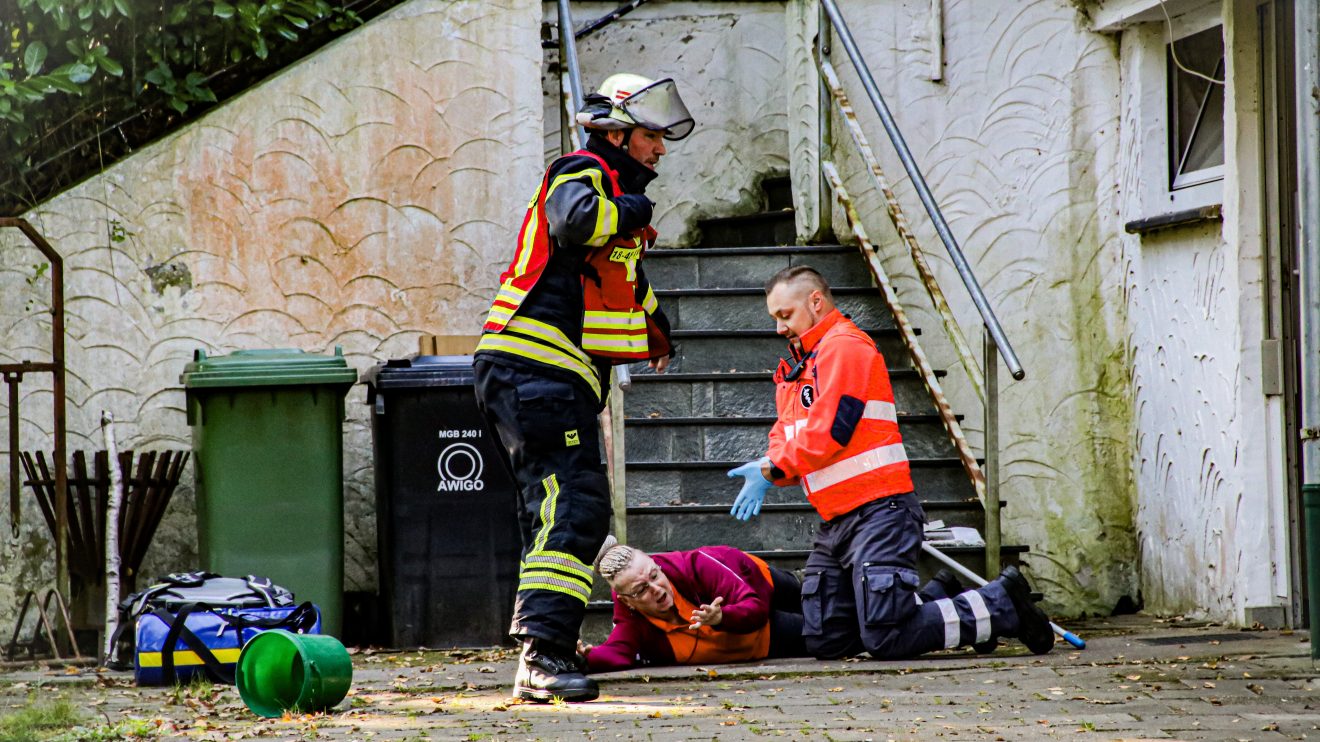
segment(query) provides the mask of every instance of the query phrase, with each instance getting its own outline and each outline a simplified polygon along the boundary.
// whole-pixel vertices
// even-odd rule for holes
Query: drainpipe
[[[1300,274],[1302,487],[1306,557],[1308,608],[1312,660],[1320,659],[1320,0],[1295,0],[1295,54],[1299,219],[1299,262]]]

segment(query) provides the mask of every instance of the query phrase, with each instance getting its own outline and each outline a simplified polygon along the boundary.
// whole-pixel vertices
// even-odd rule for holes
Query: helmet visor
[[[620,108],[639,125],[645,128],[664,132],[665,139],[676,141],[684,138],[690,134],[696,124],[678,93],[676,85],[672,79],[666,78],[652,84],[628,97],[619,104]]]

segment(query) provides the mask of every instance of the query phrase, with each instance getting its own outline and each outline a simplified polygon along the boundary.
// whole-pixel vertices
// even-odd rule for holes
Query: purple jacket
[[[714,630],[747,634],[760,629],[769,621],[772,588],[759,562],[736,548],[716,545],[692,550],[650,555],[678,593],[694,604],[707,604],[722,595],[722,621]],[[613,627],[608,639],[587,654],[589,672],[603,672],[647,665],[675,665],[674,653],[665,634],[639,613],[628,607],[612,593],[614,605]],[[761,657],[728,657],[729,662],[753,660]]]

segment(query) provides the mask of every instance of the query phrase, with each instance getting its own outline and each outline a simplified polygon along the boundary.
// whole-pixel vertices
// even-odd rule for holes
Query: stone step
[[[767,211],[776,211],[793,207],[791,184],[791,178],[787,176],[776,176],[764,178],[761,183],[761,189],[766,195]]]
[[[631,462],[666,461],[750,460],[758,457],[765,451],[768,433],[774,421],[773,417],[718,418],[691,417],[687,418],[636,418],[628,421],[625,440],[627,461]],[[899,416],[899,425],[907,455],[914,458],[946,458],[956,456],[955,448],[948,439],[940,419],[935,414],[907,414]]]
[[[730,544],[742,549],[809,549],[821,520],[814,508],[807,503],[763,505],[760,515],[743,522],[730,515],[731,504],[636,507],[628,508],[628,543],[647,551],[668,551],[690,549],[710,544]],[[943,520],[946,527],[961,526],[984,530],[983,508],[975,499],[965,502],[922,502],[929,520]]]
[[[752,329],[773,329],[775,325],[767,310],[765,292],[760,288],[749,288],[657,290],[656,294],[674,330]],[[892,316],[878,289],[869,286],[832,288],[837,307],[856,324],[869,327],[891,328],[895,326]]]
[[[676,355],[670,363],[669,371],[691,373],[774,371],[781,357],[788,357],[787,342],[772,329],[759,330],[748,329],[744,330],[674,330],[671,336],[676,348]],[[898,330],[882,328],[862,328],[872,337],[891,370],[912,368],[906,350]],[[634,375],[650,373],[646,363],[631,364],[630,369]],[[919,328],[915,328],[917,335],[921,334]]]
[[[634,418],[717,416],[722,417],[771,416],[775,414],[773,374],[767,371],[756,372],[639,374],[633,377],[634,383],[625,396],[625,415]],[[897,407],[902,412],[925,413],[935,412],[920,375],[913,369],[897,369],[889,373]],[[941,378],[946,374],[940,370],[935,377]]]
[[[699,243],[700,247],[718,247],[772,245],[792,245],[796,240],[795,212],[789,208],[745,215],[704,219],[697,222],[702,236]]]
[[[628,462],[626,466],[627,500],[629,506],[668,505],[711,505],[731,503],[741,484],[741,479],[727,477],[727,472],[746,460],[687,462]],[[914,490],[924,502],[967,502],[975,498],[975,490],[957,458],[914,458],[909,461]],[[802,504],[806,497],[799,486],[774,487],[766,494],[766,504]]]
[[[832,286],[863,286],[872,284],[872,277],[856,246],[829,245],[825,246],[793,246],[725,248],[662,248],[648,251],[643,262],[645,273],[655,290],[706,288],[747,288],[762,289],[766,280],[782,269],[797,265],[809,265],[818,270]]]

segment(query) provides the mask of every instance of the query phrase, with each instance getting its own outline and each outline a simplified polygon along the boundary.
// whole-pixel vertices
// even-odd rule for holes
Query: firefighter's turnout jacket
[[[790,348],[794,362],[782,361],[775,375],[778,418],[771,431],[768,455],[774,467],[784,474],[774,484],[785,486],[800,482],[810,502],[827,521],[876,499],[913,490],[907,459],[898,426],[894,397],[885,363],[871,338],[835,308],[800,338],[801,348]]]
[[[501,285],[487,317],[477,354],[492,362],[526,367],[568,377],[590,388],[599,401],[610,365],[670,356],[669,325],[642,270],[641,257],[657,235],[649,225],[652,203],[642,194],[656,173],[595,134],[583,148],[551,163],[524,218],[513,259],[501,277]]]

